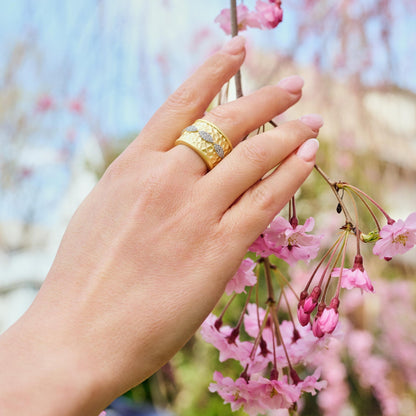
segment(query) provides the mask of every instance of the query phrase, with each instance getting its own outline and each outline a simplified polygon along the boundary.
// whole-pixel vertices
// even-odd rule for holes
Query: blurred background
[[[226,37],[214,20],[221,10],[229,5],[227,0],[196,1],[184,0],[60,0],[17,0],[1,4],[0,23],[0,332],[11,325],[29,306],[48,271],[65,228],[75,209],[98,180],[107,166],[137,134],[164,100],[205,58],[222,46]],[[242,71],[244,94],[294,73],[302,75],[306,82],[302,102],[275,121],[280,122],[313,112],[322,114],[326,122],[320,134],[321,146],[318,162],[331,178],[352,182],[377,198],[394,218],[404,218],[416,208],[416,2],[412,0],[288,0],[283,2],[284,20],[276,29],[265,31],[251,29],[246,32],[248,54]],[[341,307],[344,317],[345,339],[335,346],[323,363],[323,377],[329,379],[329,388],[316,398],[306,400],[300,413],[306,415],[416,415],[416,292],[415,283],[416,255],[411,252],[388,263],[369,257],[365,264],[376,289],[376,295],[346,294]],[[154,376],[113,405],[108,415],[229,415],[232,411],[206,389],[217,366],[217,351],[196,336],[170,363]],[[298,194],[298,208],[303,218],[313,215],[322,231],[334,230],[343,225],[335,210],[336,204],[319,175],[313,175]],[[294,275],[305,275],[306,270],[287,270]],[[253,9],[255,1],[246,0],[244,4]],[[221,367],[233,369],[233,363],[227,363]]]

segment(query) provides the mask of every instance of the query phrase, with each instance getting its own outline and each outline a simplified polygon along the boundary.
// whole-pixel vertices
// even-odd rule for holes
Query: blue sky
[[[68,144],[65,140],[69,130],[74,130],[80,139],[98,131],[109,140],[130,136],[139,131],[153,113],[166,98],[206,56],[225,41],[226,37],[214,22],[219,11],[229,3],[224,0],[197,1],[185,0],[125,0],[121,1],[101,0],[17,0],[3,2],[0,17],[0,83],[6,83],[6,65],[12,61],[12,52],[21,49],[21,60],[14,68],[13,78],[20,97],[12,117],[18,121],[20,113],[29,117],[34,129],[21,145],[26,147],[26,153],[16,146],[16,138],[0,125],[0,143],[8,152],[10,158],[20,159],[22,153],[33,155],[32,165],[36,168],[36,179],[11,193],[3,192],[0,216],[22,215],[16,207],[26,205],[19,203],[20,193],[30,194],[41,188],[45,198],[36,210],[40,212],[49,212],[67,185],[68,171],[50,155],[66,146],[66,151],[73,152],[76,144]],[[396,19],[392,21],[393,34],[390,54],[386,55],[374,48],[374,69],[367,72],[363,79],[370,84],[377,83],[382,75],[386,75],[384,68],[390,68],[387,77],[390,82],[416,92],[416,16],[402,7],[400,2],[395,2]],[[322,48],[323,59],[328,61],[339,39],[325,37],[326,31],[319,32],[320,21],[314,22],[319,31],[299,45],[295,44],[294,29],[300,20],[308,17],[294,0],[284,2],[284,21],[277,29],[270,31],[251,30],[245,33],[251,43],[272,53],[279,51],[295,56],[302,64],[310,65],[316,48]],[[83,95],[88,113],[88,121],[67,112],[66,102]],[[53,113],[39,116],[34,110],[39,97],[46,94],[52,96],[57,103]],[[367,25],[366,30],[377,34],[378,26],[376,22]],[[244,2],[249,6],[255,4],[252,0]],[[362,0],[362,5],[370,3]]]

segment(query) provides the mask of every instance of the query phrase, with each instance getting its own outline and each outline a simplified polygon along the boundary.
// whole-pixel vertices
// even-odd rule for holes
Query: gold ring
[[[181,144],[187,146],[196,152],[205,162],[209,170],[216,166],[221,160],[231,152],[232,148],[232,144],[222,131],[215,125],[203,119],[197,119],[194,123],[183,130],[181,136],[176,140],[175,145]]]

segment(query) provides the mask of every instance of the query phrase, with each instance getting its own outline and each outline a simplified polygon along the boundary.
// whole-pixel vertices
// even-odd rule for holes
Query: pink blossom
[[[352,269],[342,269],[341,287],[346,289],[359,288],[363,291],[370,292],[374,292],[374,288],[369,278],[367,273],[364,269],[361,255],[357,255],[354,262]],[[340,268],[334,268],[331,277],[339,277],[341,270]]]
[[[323,337],[327,333],[332,333],[335,329],[338,323],[339,318],[338,311],[338,304],[339,302],[337,298],[332,299],[329,307],[325,307],[321,313],[319,309],[317,315],[313,323],[312,328],[314,335],[319,338]]]
[[[314,228],[314,219],[311,217],[307,219],[304,225],[298,225],[294,227],[283,217],[277,216],[272,222],[269,227],[265,232],[265,241],[268,246],[276,256],[284,260],[291,265],[300,260],[304,260],[309,261],[317,256],[320,246],[320,241],[323,236],[317,236],[306,234]]]
[[[309,394],[315,395],[317,391],[321,390],[327,386],[327,382],[324,380],[318,381],[320,377],[321,370],[319,368],[315,370],[315,371],[311,376],[307,376],[304,380],[302,380],[296,384],[299,390],[299,393],[304,392],[311,393]]]
[[[258,401],[259,401],[264,409],[262,413],[266,410],[270,409],[289,408],[300,398],[300,390],[293,384],[289,384],[285,375],[281,380],[269,379],[259,376],[254,380],[250,380],[255,386]],[[247,409],[245,406],[245,410],[247,413]]]
[[[246,286],[251,286],[255,285],[257,281],[257,277],[253,271],[256,264],[254,261],[249,258],[245,258],[242,262],[239,268],[236,273],[230,281],[226,284],[225,293],[230,296],[232,292],[238,293],[242,293]]]
[[[223,326],[218,329],[214,326],[217,319],[216,315],[210,314],[202,325],[200,333],[205,341],[212,344],[216,348],[219,350],[219,361],[223,362],[229,359],[238,360],[244,369],[247,365],[249,374],[260,372],[267,366],[271,358],[270,353],[265,356],[259,353],[257,349],[253,354],[254,343],[247,341],[241,341],[238,337],[232,342],[230,342],[230,336],[234,329],[228,326]]]
[[[256,396],[253,392],[252,386],[243,378],[239,378],[235,381],[229,377],[224,377],[220,372],[216,371],[213,376],[213,378],[216,383],[211,383],[209,386],[209,392],[216,392],[224,399],[224,403],[230,403],[232,411],[236,411],[242,406],[253,407],[257,401]],[[262,409],[258,408],[254,414],[260,413]]]
[[[410,214],[405,221],[400,219],[390,224],[385,225],[381,230],[379,234],[380,238],[376,243],[373,249],[373,253],[381,258],[389,260],[396,255],[405,253],[416,244],[416,211],[415,213]]]
[[[44,95],[38,99],[36,106],[36,109],[40,112],[46,112],[49,110],[51,110],[54,105],[54,101],[52,97],[48,94],[46,94]]]
[[[249,10],[245,5],[241,3],[237,7],[237,18],[238,30],[242,31],[247,29],[247,27],[261,28],[261,23],[258,18],[257,14]],[[219,24],[221,28],[227,35],[231,34],[231,12],[229,8],[221,10],[220,14],[216,17],[215,22]]]
[[[106,416],[106,412],[104,411],[103,411],[98,415],[101,416]]]
[[[281,8],[281,1],[272,1],[264,2],[266,1],[257,0],[256,5],[257,15],[263,27],[267,29],[271,29],[276,27],[283,19],[283,12]]]
[[[281,380],[267,379],[261,376],[257,376],[247,381],[241,377],[235,381],[228,377],[224,377],[221,373],[215,371],[214,376],[215,383],[210,383],[209,390],[212,392],[216,392],[224,399],[225,403],[230,403],[233,412],[243,406],[246,413],[251,416],[255,416],[266,413],[270,409],[289,408],[300,398],[300,389],[296,386],[288,383],[285,375]]]
[[[84,103],[82,98],[76,98],[69,101],[68,106],[71,111],[78,114],[82,114],[84,111]]]
[[[264,234],[261,234],[253,243],[249,248],[249,251],[255,253],[259,256],[263,257],[267,257],[274,254],[266,242],[264,236]]]

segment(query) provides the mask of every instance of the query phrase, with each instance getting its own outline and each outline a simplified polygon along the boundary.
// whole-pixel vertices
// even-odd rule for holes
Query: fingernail
[[[301,90],[304,84],[304,82],[303,78],[297,75],[294,75],[281,79],[277,85],[281,88],[289,92],[290,93],[299,93]]]
[[[222,48],[222,51],[227,53],[230,54],[236,55],[242,52],[244,48],[245,44],[245,38],[241,36],[236,36],[232,38],[227,42],[226,42]]]
[[[309,127],[314,130],[319,130],[322,126],[324,123],[323,119],[320,115],[316,114],[309,114],[301,117],[300,119],[303,123]]]
[[[319,141],[316,139],[310,139],[306,141],[298,148],[298,149],[296,153],[297,156],[307,162],[310,162],[314,160],[317,152],[319,148]]]

